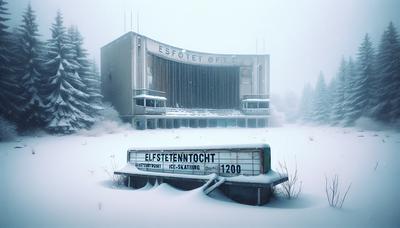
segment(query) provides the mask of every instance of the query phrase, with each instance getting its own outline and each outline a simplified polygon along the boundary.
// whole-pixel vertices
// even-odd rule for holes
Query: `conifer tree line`
[[[0,117],[15,123],[20,131],[36,129],[44,129],[53,133],[70,133],[83,128],[87,128],[92,125],[102,109],[99,74],[94,61],[90,60],[87,52],[83,46],[83,38],[76,26],[72,26],[67,29],[64,24],[62,15],[59,10],[51,27],[51,38],[44,42],[39,32],[35,12],[29,3],[21,18],[20,26],[12,30],[7,24],[10,17],[6,1],[0,0]]]
[[[379,46],[375,47],[372,42],[369,35],[367,33],[359,46],[357,55],[355,59],[351,57],[342,59],[336,76],[327,84],[322,71],[314,88],[309,83],[304,87],[302,96],[299,107],[299,117],[305,122],[309,122],[321,124],[327,124],[343,126],[352,126],[359,118],[364,117],[370,118],[374,120],[391,124],[400,124],[400,40],[398,32],[394,24],[391,22],[384,31],[380,40]]]

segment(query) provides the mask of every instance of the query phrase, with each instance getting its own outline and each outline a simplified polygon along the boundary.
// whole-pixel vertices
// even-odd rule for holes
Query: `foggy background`
[[[284,94],[291,92],[299,96],[304,84],[310,82],[314,85],[321,70],[328,80],[336,74],[342,57],[355,56],[364,34],[369,32],[376,49],[383,31],[391,20],[396,26],[400,26],[400,0],[357,0],[313,1],[309,0],[293,1],[262,1],[250,0],[244,1],[214,0],[188,1],[172,0],[166,1],[112,0],[14,0],[7,5],[11,14],[11,25],[16,26],[21,23],[22,14],[30,1],[36,13],[40,32],[46,41],[50,36],[50,27],[59,8],[62,12],[66,26],[77,25],[85,40],[85,46],[93,57],[100,61],[100,48],[131,29],[131,11],[132,13],[132,30],[139,33],[159,41],[178,47],[201,52],[243,54],[271,54],[271,93]]]

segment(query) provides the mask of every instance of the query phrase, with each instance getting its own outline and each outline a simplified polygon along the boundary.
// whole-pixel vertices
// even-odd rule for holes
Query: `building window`
[[[247,108],[257,108],[257,103],[255,102],[250,102],[247,104]]]
[[[146,99],[146,107],[154,107],[154,100],[152,100]]]
[[[159,100],[161,101],[157,100],[155,101],[156,103],[156,107],[164,107],[163,101]]]
[[[259,104],[259,108],[269,108],[268,105],[269,107],[269,103],[267,102],[260,102]]]
[[[144,99],[136,99],[136,105],[143,106],[144,106]]]

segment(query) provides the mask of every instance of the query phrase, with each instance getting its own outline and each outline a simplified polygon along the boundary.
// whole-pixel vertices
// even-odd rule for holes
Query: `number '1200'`
[[[241,173],[241,166],[239,165],[235,165],[223,164],[220,166],[221,168],[222,173],[239,173],[237,174]]]

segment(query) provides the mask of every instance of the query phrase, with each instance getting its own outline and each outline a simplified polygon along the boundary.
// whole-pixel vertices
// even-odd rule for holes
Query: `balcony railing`
[[[249,115],[269,115],[269,108],[243,108],[242,111],[244,114]]]
[[[147,89],[135,89],[134,92],[134,96],[141,95],[147,95],[156,96],[165,97],[166,95],[166,93],[162,91]]]
[[[269,99],[269,95],[265,94],[260,94],[258,95],[243,95],[243,99],[242,97],[243,100],[248,99]]]
[[[165,114],[166,112],[166,107],[148,107],[137,105],[135,107],[135,114],[138,115],[150,115]]]

